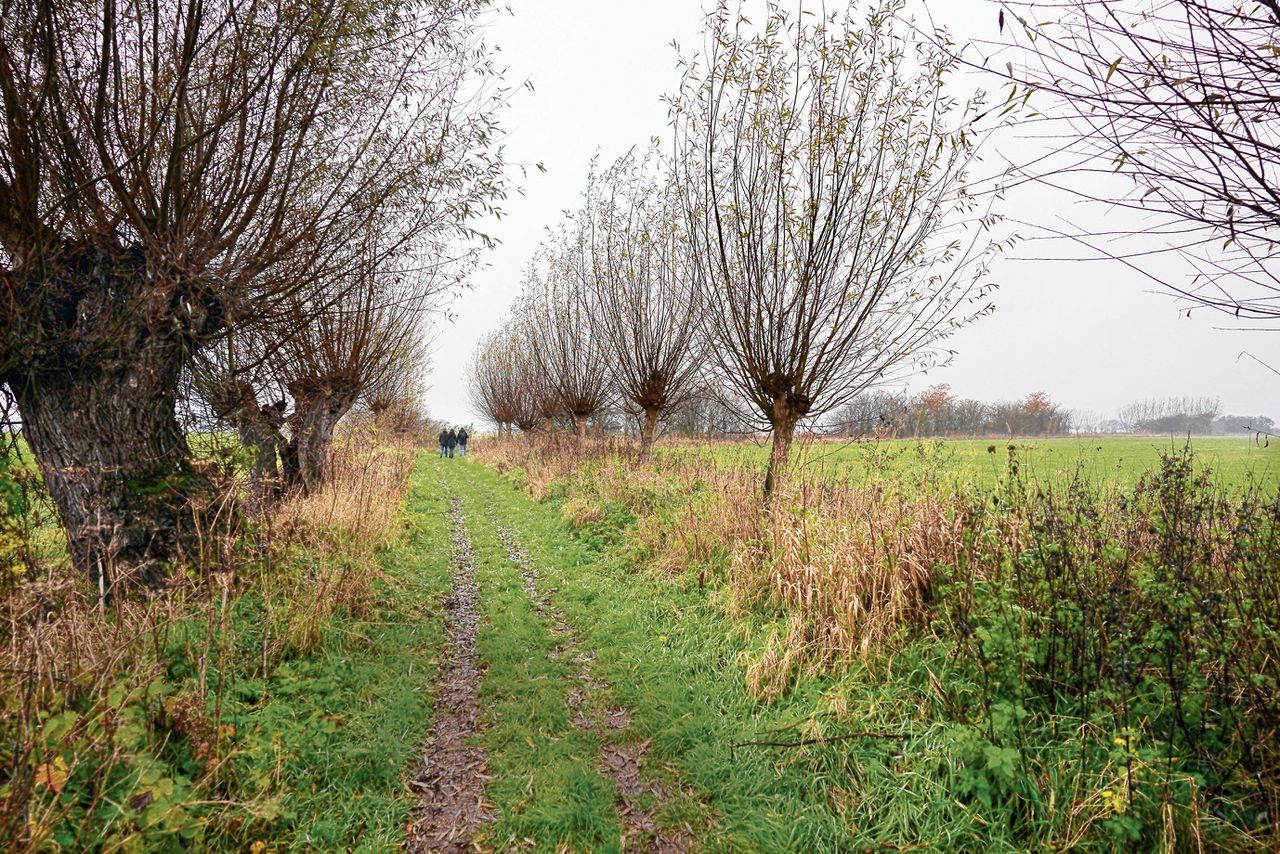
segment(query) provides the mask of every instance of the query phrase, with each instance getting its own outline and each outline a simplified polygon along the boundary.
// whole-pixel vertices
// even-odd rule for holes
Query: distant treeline
[[[840,437],[919,438],[987,436],[1056,436],[1099,433],[1138,434],[1245,435],[1249,433],[1272,433],[1275,426],[1272,417],[1224,414],[1219,398],[1186,396],[1133,401],[1110,416],[1064,408],[1044,392],[1034,392],[1015,400],[991,402],[956,396],[945,383],[917,392],[875,390],[862,394],[813,427],[817,431]],[[665,425],[666,434],[693,437],[750,432],[731,407],[721,404],[713,394],[695,396],[672,412]],[[592,425],[601,432],[633,432],[632,419],[624,412],[603,413]]]

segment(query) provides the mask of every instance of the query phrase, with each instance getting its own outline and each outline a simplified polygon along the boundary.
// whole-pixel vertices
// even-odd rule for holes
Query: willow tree
[[[105,590],[119,581],[156,585],[196,537],[194,521],[205,485],[174,414],[180,376],[191,354],[242,322],[277,315],[315,281],[290,274],[306,261],[295,251],[359,229],[374,208],[413,197],[413,182],[440,162],[461,165],[453,184],[475,210],[500,191],[490,106],[473,101],[491,70],[474,32],[482,0],[442,4],[420,0],[358,5],[340,0],[201,0],[169,4],[136,0],[0,0],[0,283],[0,379],[17,402],[25,434],[65,528],[73,562]],[[388,151],[416,156],[415,169],[396,170],[384,159]]]
[[[296,453],[298,485],[309,492],[328,480],[330,451],[339,422],[367,392],[399,383],[420,363],[422,314],[433,289],[395,282],[395,275],[376,268],[361,273],[361,280],[355,287],[345,287],[334,301],[322,306],[297,303],[297,324],[281,342],[279,372],[294,404],[287,420],[290,431],[291,453]]]
[[[468,368],[468,385],[471,402],[498,430],[499,435],[510,435],[511,427],[521,420],[521,390],[518,384],[521,378],[517,361],[522,356],[516,350],[511,339],[511,331],[509,324],[485,336],[479,343]]]
[[[690,234],[691,264],[710,340],[708,361],[758,424],[771,430],[773,445],[764,484],[766,497],[778,487],[798,423],[836,408],[868,387],[938,360],[940,343],[955,329],[989,310],[986,260],[994,248],[984,235],[994,218],[968,189],[980,100],[957,101],[946,84],[955,61],[900,18],[901,4],[890,2],[855,21],[853,8],[820,16],[792,15],[773,5],[759,30],[724,2],[708,18],[704,56],[687,62],[682,87],[672,101],[678,149],[675,161]]]
[[[700,302],[694,297],[683,208],[671,177],[655,151],[640,159],[632,151],[591,181],[579,220],[590,247],[590,266],[585,281],[592,300],[590,323],[606,354],[616,389],[641,412],[640,455],[643,460],[650,457],[658,425],[664,415],[690,398],[699,369]]]
[[[287,390],[268,366],[279,342],[264,335],[265,330],[242,326],[195,353],[190,368],[191,387],[185,395],[187,406],[202,400],[213,415],[213,423],[200,426],[212,428],[229,426],[236,431],[241,448],[250,456],[247,510],[258,517],[282,494],[285,480],[281,470],[280,455],[286,442],[281,430],[285,422]]]
[[[537,330],[529,324],[537,316],[522,305],[508,326],[508,339],[505,352],[505,364],[511,372],[509,386],[512,404],[513,422],[524,434],[532,433],[544,425],[553,424],[563,413],[561,396],[551,378],[539,362],[536,350]]]
[[[588,419],[602,410],[608,401],[611,391],[610,370],[601,340],[593,331],[593,311],[589,280],[594,275],[589,243],[583,228],[573,227],[564,230],[528,271],[518,313],[517,339],[528,343],[539,377],[528,377],[529,382],[545,382],[559,408],[571,421],[579,445],[585,439]]]

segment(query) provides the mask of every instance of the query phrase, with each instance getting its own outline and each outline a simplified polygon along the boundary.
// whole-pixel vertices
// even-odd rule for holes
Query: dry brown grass
[[[336,442],[331,455],[331,478],[320,490],[284,501],[272,516],[269,540],[284,545],[275,550],[274,560],[291,562],[300,571],[280,574],[268,573],[263,578],[270,617],[266,625],[275,628],[276,636],[264,653],[267,657],[310,649],[318,642],[325,622],[337,611],[360,614],[369,597],[370,586],[378,575],[376,554],[391,543],[401,530],[400,507],[413,461],[414,448],[406,443],[373,444],[366,434],[348,434]],[[290,595],[293,587],[306,591],[304,595]],[[274,589],[281,582],[284,589]]]
[[[873,654],[906,623],[922,619],[933,567],[959,560],[966,509],[963,501],[926,493],[910,498],[867,485],[799,475],[789,480],[784,493],[766,507],[758,489],[759,472],[695,453],[662,456],[655,462],[640,466],[625,443],[596,443],[579,452],[568,443],[543,436],[481,442],[477,456],[500,470],[516,475],[534,497],[544,497],[553,483],[568,483],[563,512],[567,520],[580,525],[603,518],[603,502],[625,505],[638,520],[634,542],[645,568],[670,576],[694,575],[703,585],[722,575],[727,595],[719,598],[740,613],[776,613],[786,621],[787,631],[774,634],[761,657],[748,665],[748,684],[759,696],[777,696],[802,670]]]
[[[877,488],[797,480],[767,516],[766,535],[735,552],[730,584],[738,601],[748,608],[773,607],[800,618],[804,633],[792,627],[791,636],[802,635],[813,657],[826,664],[850,655],[864,657],[892,637],[904,623],[922,619],[934,567],[958,562],[963,548],[964,509],[960,503],[925,494],[913,500],[885,493]]]

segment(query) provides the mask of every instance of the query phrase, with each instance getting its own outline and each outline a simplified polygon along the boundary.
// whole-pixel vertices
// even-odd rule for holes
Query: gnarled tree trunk
[[[193,467],[185,437],[175,417],[178,380],[185,353],[181,343],[155,335],[141,337],[126,359],[111,369],[89,363],[26,373],[9,380],[22,417],[24,435],[41,469],[45,483],[62,519],[73,564],[105,593],[124,587],[161,587],[171,564],[194,552],[197,506],[191,499],[209,488],[208,480]]]
[[[583,414],[573,413],[574,428],[576,443],[580,449],[586,439],[587,426],[587,415]]]
[[[297,476],[304,490],[311,491],[322,485],[329,477],[329,460],[336,426],[355,403],[354,396],[327,386],[293,383],[289,386],[295,400],[295,411],[289,421],[293,434],[290,443],[296,443],[295,460],[286,460],[286,468],[296,464]]]
[[[263,407],[256,417],[243,419],[238,425],[238,432],[242,445],[249,450],[252,456],[250,471],[250,508],[254,514],[261,515],[279,496],[284,483],[278,463],[278,458],[285,442],[279,431],[280,423],[274,407]]]
[[[11,365],[5,380],[14,394],[23,423],[23,431],[63,522],[73,565],[105,594],[120,589],[163,586],[171,564],[197,555],[203,501],[210,496],[210,480],[195,467],[175,410],[180,376],[193,342],[220,323],[217,306],[194,280],[150,268],[140,246],[106,245],[64,245],[55,267],[24,283],[30,292],[23,297],[24,313],[5,318],[4,357]]]
[[[283,401],[269,406],[259,406],[252,384],[233,378],[206,377],[202,387],[205,399],[218,416],[236,428],[241,445],[250,455],[248,511],[259,517],[281,494],[283,483],[278,462],[279,455],[285,440],[280,431],[283,424]]]

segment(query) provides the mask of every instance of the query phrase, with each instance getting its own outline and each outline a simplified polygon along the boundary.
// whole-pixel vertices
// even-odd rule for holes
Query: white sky
[[[545,174],[530,168],[523,194],[507,199],[504,219],[486,227],[500,244],[451,308],[454,320],[437,328],[427,404],[430,415],[457,423],[480,421],[467,396],[465,368],[481,336],[497,326],[518,292],[522,272],[548,227],[578,206],[590,159],[598,150],[604,163],[657,136],[670,140],[662,97],[679,83],[673,39],[688,53],[701,45],[702,0],[511,0],[512,13],[495,16],[488,35],[513,86],[527,79],[534,89],[517,91],[504,117],[509,162],[545,165]],[[1178,303],[1138,274],[1115,262],[1054,262],[1019,260],[1017,255],[1069,255],[1070,247],[1023,244],[997,261],[991,277],[1000,284],[995,313],[961,332],[949,345],[959,352],[952,363],[912,385],[948,382],[956,394],[990,401],[1017,398],[1041,389],[1071,409],[1098,411],[1105,417],[1135,398],[1193,395],[1219,396],[1227,413],[1280,416],[1280,378],[1242,352],[1280,369],[1280,332],[1246,332],[1221,328],[1225,321],[1207,312],[1180,317]],[[1108,216],[1100,207],[1085,207],[1043,187],[1011,196],[1001,210],[1008,219],[1060,224],[1062,216],[1083,226]],[[932,0],[934,18],[947,25],[957,41],[996,37],[996,7],[988,0]]]

